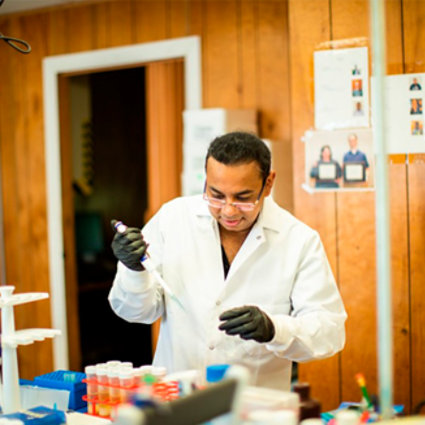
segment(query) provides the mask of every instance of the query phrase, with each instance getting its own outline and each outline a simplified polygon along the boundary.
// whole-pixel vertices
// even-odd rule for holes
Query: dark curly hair
[[[265,180],[269,175],[271,167],[271,154],[269,149],[261,139],[251,133],[241,132],[232,132],[218,137],[213,140],[209,146],[206,157],[205,164],[205,170],[207,167],[207,163],[209,156],[219,162],[228,165],[234,165],[256,161],[260,167],[262,179]]]

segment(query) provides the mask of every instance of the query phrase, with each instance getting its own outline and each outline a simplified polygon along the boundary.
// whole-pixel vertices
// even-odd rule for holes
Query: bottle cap
[[[86,374],[87,375],[91,375],[96,374],[96,366],[90,365],[92,366],[86,366],[84,370]]]
[[[211,365],[206,368],[206,378],[207,382],[211,383],[219,381],[222,379],[229,366],[228,364],[219,364],[215,365]]]
[[[293,385],[293,391],[299,394],[301,402],[309,399],[310,391],[310,385],[307,383],[299,382]]]
[[[257,425],[283,425],[281,424],[290,425],[297,425],[297,418],[295,412],[291,410],[256,410],[249,413],[249,417],[250,423]]]
[[[335,416],[336,417],[336,421],[338,425],[355,425],[359,424],[360,420],[359,414],[355,412],[355,411],[347,409],[343,409],[343,410],[338,411]]]
[[[155,376],[156,377],[161,377],[161,378],[165,376],[167,372],[167,369],[164,367],[153,367],[151,370],[151,374]]]
[[[148,385],[151,385],[157,382],[157,381],[156,377],[151,374],[146,374],[143,378],[143,382]]]

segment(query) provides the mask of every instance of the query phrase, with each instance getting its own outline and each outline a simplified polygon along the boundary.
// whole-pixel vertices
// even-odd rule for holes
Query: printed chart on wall
[[[353,48],[326,50],[314,52],[315,109],[315,128],[327,130],[354,127],[369,127],[370,122],[369,115],[368,47],[357,47]]]
[[[374,187],[374,163],[372,130],[368,129],[348,129],[344,130],[327,130],[307,131],[304,137],[306,158],[304,189],[310,192],[317,191],[356,190],[370,189]]]
[[[415,153],[425,153],[424,114],[425,73],[413,74],[394,75],[385,77],[384,85],[385,93],[385,138],[387,146],[387,153],[392,154]],[[373,90],[374,79],[372,79],[372,95],[375,90]],[[374,97],[372,96],[372,107]]]

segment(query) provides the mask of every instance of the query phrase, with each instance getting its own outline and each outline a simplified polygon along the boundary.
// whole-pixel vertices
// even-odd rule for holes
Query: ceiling
[[[22,12],[22,11],[38,9],[57,5],[66,4],[77,2],[83,0],[3,0],[3,3],[0,8],[0,15],[12,13]]]

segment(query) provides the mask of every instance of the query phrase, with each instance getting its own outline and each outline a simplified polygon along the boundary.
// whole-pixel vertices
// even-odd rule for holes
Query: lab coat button
[[[209,349],[212,350],[214,350],[215,347],[212,343],[210,346],[209,344]]]
[[[216,306],[219,306],[221,303],[221,301],[219,300],[216,301]]]
[[[263,237],[260,235],[259,235],[255,238],[258,240],[259,240]]]

